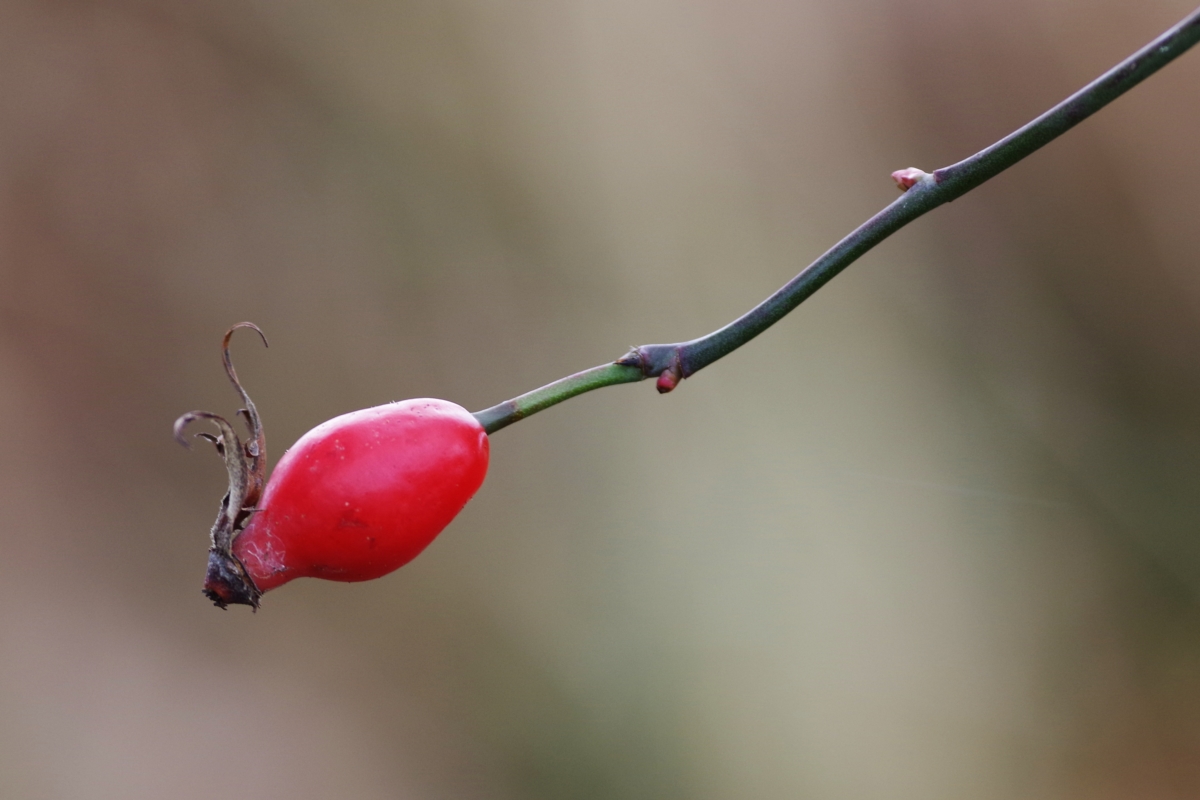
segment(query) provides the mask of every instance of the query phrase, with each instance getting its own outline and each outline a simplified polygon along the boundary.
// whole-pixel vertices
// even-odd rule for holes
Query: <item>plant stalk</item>
[[[747,313],[713,333],[687,342],[638,346],[617,361],[593,367],[474,414],[489,434],[564,400],[601,387],[656,377],[659,393],[670,392],[681,381],[756,337],[803,302],[849,265],[900,228],[937,207],[958,198],[1043,147],[1170,63],[1200,41],[1200,7],[1172,28],[1073,95],[1013,133],[963,161],[934,171],[905,170],[892,175],[905,193],[835,245],[784,286]]]

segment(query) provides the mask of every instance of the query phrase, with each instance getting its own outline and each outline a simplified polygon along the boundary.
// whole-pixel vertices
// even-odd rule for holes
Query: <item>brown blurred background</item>
[[[235,342],[237,365],[265,418],[273,457],[314,424],[341,412],[405,397],[441,396],[475,410],[647,343],[702,335],[746,310],[895,195],[892,169],[945,166],[988,144],[1075,90],[1189,12],[1192,0],[921,0],[563,3],[131,0],[105,3],[0,1],[0,681],[0,798],[885,798],[889,800],[1200,797],[1200,53],[1192,53],[1044,152],[889,240],[760,340],[659,398],[648,383],[586,395],[496,435],[485,488],[423,557],[389,578],[357,586],[301,580],[269,595],[261,612],[215,610],[199,593],[207,536],[225,478],[211,451],[184,452],[169,436],[174,417],[194,407],[232,413],[236,401],[220,369],[218,338],[233,321],[257,321],[273,343]]]

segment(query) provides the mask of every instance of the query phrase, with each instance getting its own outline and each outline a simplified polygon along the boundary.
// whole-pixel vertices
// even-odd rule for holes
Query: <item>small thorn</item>
[[[640,350],[637,346],[631,346],[630,351],[615,362],[619,365],[625,366],[642,367],[642,356]]]
[[[931,177],[930,174],[923,171],[917,168],[906,168],[892,173],[891,176],[901,191],[905,192],[913,186],[925,179]]]

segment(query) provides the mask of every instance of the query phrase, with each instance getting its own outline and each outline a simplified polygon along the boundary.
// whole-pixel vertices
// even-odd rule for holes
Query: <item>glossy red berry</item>
[[[482,485],[487,470],[489,449],[487,436],[479,422],[464,408],[443,400],[419,399],[360,410],[326,421],[303,436],[280,460],[268,482],[258,509],[231,548],[259,590],[265,592],[297,577],[315,577],[341,581],[361,581],[381,577],[414,559],[452,520]]]
[[[228,353],[232,332],[240,327],[259,328],[242,322],[228,331],[222,343],[226,372],[246,406],[242,411],[251,435],[244,443],[227,420],[209,412],[189,412],[176,421],[176,437],[186,445],[183,429],[195,419],[212,421],[220,435],[197,434],[215,445],[229,472],[229,489],[221,503],[212,531],[205,594],[222,608],[235,602],[257,607],[262,593],[301,576],[343,581],[362,581],[384,576],[417,556],[451,521],[480,487],[487,472],[489,445],[484,427],[467,410],[447,401],[431,399],[409,400],[348,413],[323,423],[304,435],[280,460],[269,482],[265,480],[265,438],[256,408],[238,380]]]

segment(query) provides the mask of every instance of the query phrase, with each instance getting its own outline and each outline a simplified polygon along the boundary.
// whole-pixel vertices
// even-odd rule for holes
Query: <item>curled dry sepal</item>
[[[223,361],[226,373],[245,406],[237,412],[245,421],[249,429],[249,439],[243,442],[230,422],[220,415],[205,411],[190,411],[177,419],[174,426],[174,436],[183,446],[191,448],[184,429],[194,420],[209,420],[220,431],[218,436],[202,432],[196,436],[212,443],[224,461],[228,472],[229,487],[221,501],[217,517],[211,529],[209,557],[204,592],[217,606],[224,609],[230,604],[245,604],[257,609],[262,594],[249,575],[245,565],[233,551],[233,543],[249,522],[261,497],[266,475],[266,454],[264,429],[255,405],[242,385],[232,364],[229,347],[234,330],[248,328],[257,332],[266,346],[268,341],[261,329],[247,321],[232,326],[224,336],[222,343]]]

